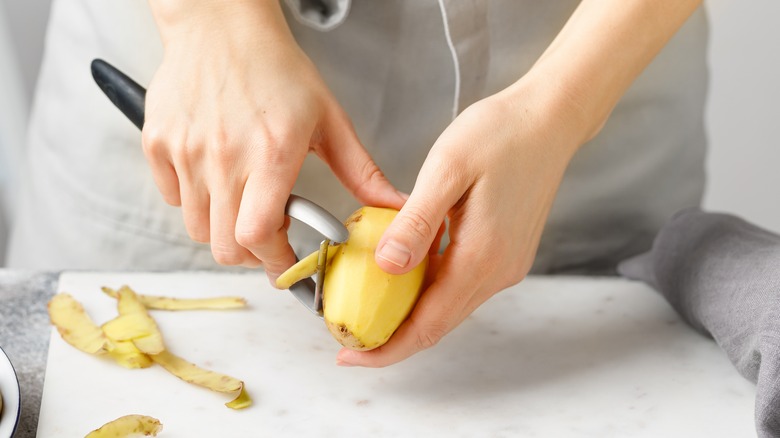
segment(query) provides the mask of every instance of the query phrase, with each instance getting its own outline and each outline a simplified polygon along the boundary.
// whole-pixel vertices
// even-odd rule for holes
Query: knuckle
[[[270,127],[263,123],[259,123],[253,129],[256,131],[251,134],[249,143],[262,155],[263,163],[269,166],[276,166],[288,164],[292,156],[298,154],[308,152],[310,137],[315,134],[302,127],[300,123],[290,120],[283,120],[274,126]],[[304,133],[309,132],[308,136]]]
[[[387,178],[378,166],[373,161],[369,160],[364,163],[364,164],[361,170],[359,179],[362,183],[356,188],[356,193],[359,198],[368,194],[376,183],[382,183],[387,182]]]
[[[367,160],[364,164],[361,174],[362,178],[361,179],[366,183],[385,180],[385,176],[375,162],[371,160]]]
[[[215,261],[221,265],[228,266],[241,265],[244,261],[244,257],[240,250],[229,245],[219,244],[214,243],[212,246],[212,254]]]
[[[429,212],[418,206],[409,206],[406,210],[403,219],[403,225],[406,233],[411,234],[416,241],[424,241],[433,238],[438,230],[439,226],[438,224],[434,225]]]
[[[295,146],[290,142],[285,142],[284,140],[277,138],[266,139],[262,153],[264,165],[272,168],[279,167],[285,167],[291,160],[293,152],[291,146]]]
[[[278,255],[276,256],[268,256],[264,258],[262,262],[266,270],[273,273],[278,273],[282,272],[291,266],[288,262],[285,261],[285,257],[282,255]]]
[[[186,139],[182,141],[178,141],[170,146],[171,152],[171,156],[174,162],[180,164],[192,162],[202,155],[203,146],[201,142],[190,139]]]
[[[462,195],[466,188],[473,179],[473,174],[471,167],[475,159],[474,157],[462,157],[460,153],[456,151],[442,150],[441,146],[437,144],[434,147],[437,151],[432,151],[421,169],[421,174],[428,180],[429,184],[435,184],[437,188],[437,192],[445,196]]]
[[[200,243],[208,243],[210,239],[210,233],[208,221],[202,216],[185,211],[185,227],[190,238],[194,241]]]
[[[191,239],[196,242],[201,243],[209,243],[209,233],[202,229],[202,227],[188,227],[188,233]]]
[[[158,157],[165,151],[167,143],[167,139],[164,133],[164,130],[156,125],[147,124],[143,126],[142,135],[142,146],[145,153],[150,157]]]
[[[209,161],[218,167],[222,168],[232,163],[239,156],[240,142],[235,141],[231,138],[222,130],[218,129],[209,140],[208,147]]]
[[[446,333],[446,327],[440,323],[432,323],[434,324],[429,324],[423,327],[421,331],[417,334],[416,345],[418,349],[423,350],[431,348],[439,343]]]
[[[253,119],[251,127],[252,125],[251,131],[246,132],[246,137],[249,143],[256,147],[264,148],[277,146],[283,142],[285,133],[284,122],[276,125],[275,124],[273,130],[267,121],[260,119]]]
[[[266,220],[261,220],[250,225],[252,226],[237,224],[235,234],[235,238],[239,245],[246,248],[255,248],[262,245],[271,239],[275,232],[274,227]]]
[[[225,145],[230,144],[232,139],[230,133],[226,128],[224,123],[217,123],[208,133],[208,137],[207,137],[211,144],[218,145]]]

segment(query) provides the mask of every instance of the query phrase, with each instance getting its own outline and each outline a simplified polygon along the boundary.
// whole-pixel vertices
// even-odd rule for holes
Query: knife
[[[297,283],[290,287],[290,291],[302,304],[316,315],[322,318],[322,286],[324,278],[328,247],[332,244],[344,243],[349,238],[349,232],[342,223],[325,209],[313,202],[305,198],[291,194],[286,204],[285,211],[286,215],[302,222],[320,233],[326,239],[321,242],[316,281],[306,279]],[[92,75],[96,83],[110,100],[137,128],[142,129],[144,122],[145,96],[146,90],[131,78],[105,61],[96,58],[91,64]]]

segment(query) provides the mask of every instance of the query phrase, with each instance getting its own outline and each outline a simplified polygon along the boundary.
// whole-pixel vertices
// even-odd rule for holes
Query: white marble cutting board
[[[338,346],[318,319],[310,315],[289,293],[272,289],[261,275],[186,273],[77,273],[62,274],[58,289],[73,294],[99,324],[115,316],[114,303],[99,291],[99,286],[128,284],[139,292],[175,296],[240,295],[247,298],[251,309],[225,312],[153,312],[171,351],[197,364],[243,379],[255,402],[251,408],[236,412],[223,406],[226,396],[183,383],[159,367],[129,371],[106,360],[80,353],[52,332],[38,433],[38,437],[80,437],[109,420],[132,412],[155,416],[165,425],[161,437],[399,437],[403,436],[494,437],[755,437],[753,422],[754,385],[742,379],[714,343],[687,328],[660,296],[642,285],[621,280],[572,277],[531,278],[493,298],[435,348],[387,369],[338,368],[334,363]]]

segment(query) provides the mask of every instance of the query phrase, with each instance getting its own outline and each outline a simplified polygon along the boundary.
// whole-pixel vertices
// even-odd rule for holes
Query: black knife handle
[[[125,116],[138,128],[142,129],[144,123],[145,89],[126,75],[108,63],[100,59],[94,59],[91,64],[92,75],[97,84],[115,106],[120,109]]]

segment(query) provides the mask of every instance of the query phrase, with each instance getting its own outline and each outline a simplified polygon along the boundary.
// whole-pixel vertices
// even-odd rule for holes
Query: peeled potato
[[[345,347],[355,350],[370,350],[385,344],[413,309],[421,293],[428,262],[428,256],[412,270],[403,275],[392,275],[383,271],[375,262],[375,252],[380,239],[398,212],[387,208],[361,207],[344,222],[350,234],[348,240],[329,251],[323,287],[323,317],[332,336]],[[278,278],[276,285],[281,288],[287,288],[317,271],[317,251],[291,267]]]
[[[162,429],[162,423],[157,419],[152,417],[140,415],[127,415],[107,423],[98,429],[89,433],[85,438],[118,438],[138,436],[156,436]]]

